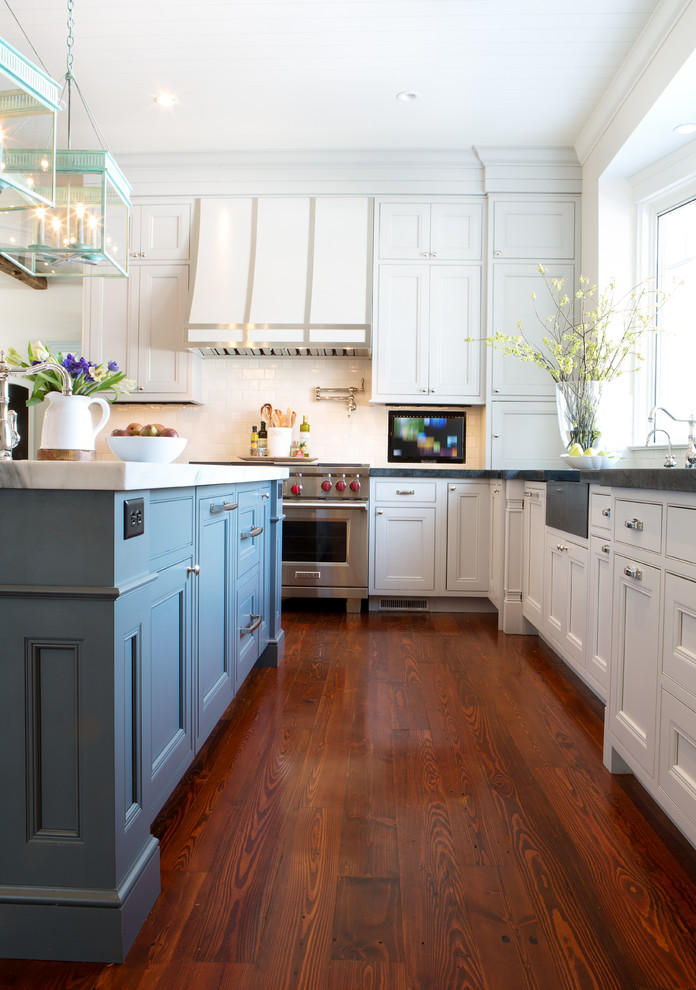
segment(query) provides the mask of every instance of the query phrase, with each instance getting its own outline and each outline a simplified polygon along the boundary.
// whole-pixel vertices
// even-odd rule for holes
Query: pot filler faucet
[[[55,370],[60,374],[62,381],[62,395],[72,395],[72,380],[67,370],[61,365],[51,360],[40,362],[28,368],[15,367],[7,363],[4,350],[0,350],[0,461],[12,460],[12,452],[19,442],[20,438],[17,428],[17,419],[16,412],[9,409],[9,387],[8,380],[10,376],[21,376],[33,374],[45,370]]]
[[[690,418],[682,419],[675,417],[667,410],[663,407],[654,406],[650,411],[648,418],[649,423],[654,423],[655,415],[656,411],[662,411],[675,422],[688,423],[689,427],[688,432],[688,437],[684,468],[692,468],[696,467],[696,418],[692,411]],[[653,430],[649,436],[656,431]]]

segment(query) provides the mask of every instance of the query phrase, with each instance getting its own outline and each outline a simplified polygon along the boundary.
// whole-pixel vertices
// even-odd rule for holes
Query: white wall
[[[0,349],[15,345],[24,355],[28,342],[40,340],[45,343],[51,341],[80,340],[82,332],[82,279],[60,279],[51,281],[47,290],[36,290],[5,275],[0,275]]]

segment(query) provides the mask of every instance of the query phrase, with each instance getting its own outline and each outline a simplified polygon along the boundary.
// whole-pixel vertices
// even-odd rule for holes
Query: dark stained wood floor
[[[397,990],[695,990],[696,980],[696,855],[631,777],[613,777],[601,766],[602,706],[538,639],[498,634],[494,615],[349,614],[294,603],[285,612],[287,658],[280,670],[256,670],[203,755],[156,824],[162,852],[162,893],[123,966],[0,961],[1,990]]]

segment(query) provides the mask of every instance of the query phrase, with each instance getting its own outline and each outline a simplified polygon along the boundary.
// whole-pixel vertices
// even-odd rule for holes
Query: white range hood
[[[372,224],[372,201],[364,197],[242,197],[199,200],[197,262],[187,330],[188,347],[206,357],[235,356],[242,354],[276,356],[322,355],[341,356],[370,355]]]

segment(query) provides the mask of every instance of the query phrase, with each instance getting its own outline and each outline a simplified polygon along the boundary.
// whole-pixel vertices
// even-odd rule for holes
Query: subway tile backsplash
[[[225,461],[248,455],[251,427],[260,423],[259,407],[267,401],[284,411],[289,407],[298,413],[294,434],[299,437],[299,425],[306,414],[310,425],[311,454],[325,461],[357,461],[376,466],[387,466],[387,406],[370,403],[372,364],[367,358],[238,358],[205,359],[202,363],[203,402],[201,406],[144,404],[114,405],[108,426],[97,441],[97,456],[101,459],[113,459],[104,439],[113,428],[122,428],[131,422],[159,422],[172,427],[189,440],[181,461]],[[467,408],[467,468],[482,469],[485,465],[485,410],[482,405]],[[315,386],[334,388],[350,386],[359,388],[363,379],[365,391],[355,395],[357,408],[349,417],[345,400],[315,400]]]

